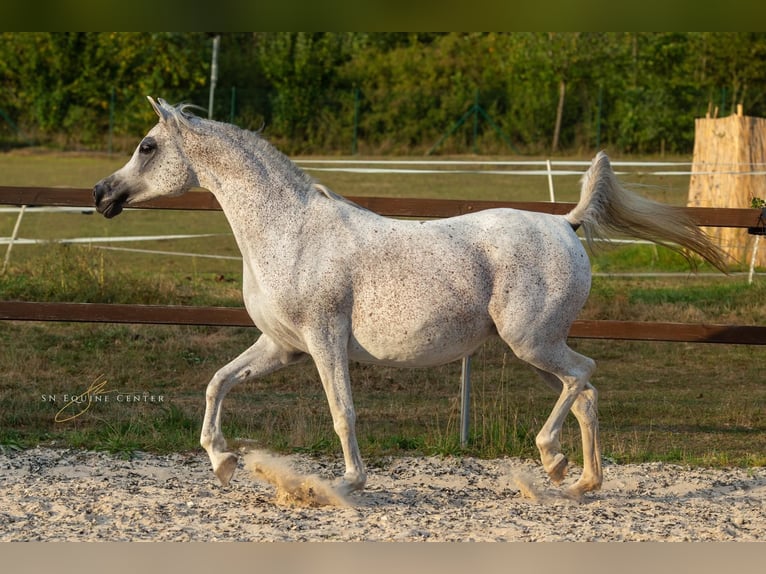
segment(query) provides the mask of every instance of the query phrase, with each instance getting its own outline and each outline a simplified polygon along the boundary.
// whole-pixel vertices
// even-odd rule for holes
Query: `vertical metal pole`
[[[547,171],[549,190],[549,194],[550,202],[555,203],[555,195],[553,182],[552,165],[551,160],[547,158]]]
[[[112,86],[110,97],[109,120],[108,152],[111,156],[113,149],[113,140],[114,122],[115,100],[115,90]]]
[[[461,447],[465,448],[468,444],[470,421],[470,356],[467,356],[462,359],[461,386],[461,413],[460,436],[460,441]]]
[[[22,204],[14,227],[12,233],[10,240],[8,244],[1,273],[1,274],[5,274],[6,271],[9,264],[11,252],[15,241],[17,239],[21,221],[25,212],[27,206]]]
[[[220,36],[216,35],[213,39],[213,49],[211,67],[211,80],[209,98],[208,118],[212,120],[213,116],[214,93],[218,76],[218,55],[220,40]]]

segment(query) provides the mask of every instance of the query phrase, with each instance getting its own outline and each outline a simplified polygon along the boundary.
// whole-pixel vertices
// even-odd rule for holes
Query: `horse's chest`
[[[246,308],[251,318],[258,329],[275,341],[279,342],[282,346],[303,352],[307,351],[300,327],[291,319],[290,315],[271,306],[266,302],[259,300],[246,299]]]
[[[266,283],[257,281],[251,276],[244,282],[243,296],[248,313],[259,330],[285,345],[306,353],[305,334],[332,322],[330,319],[343,311],[343,299],[336,285],[331,289],[331,283],[308,285],[307,282],[295,277],[291,280],[272,278]]]

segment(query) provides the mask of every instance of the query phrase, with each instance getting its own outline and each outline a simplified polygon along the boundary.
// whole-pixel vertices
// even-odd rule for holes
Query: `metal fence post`
[[[220,34],[213,37],[213,46],[211,68],[208,115],[208,119],[213,119],[214,94],[218,78],[218,55],[220,43]]]
[[[115,101],[116,99],[114,86],[112,86],[110,94],[109,115],[109,121],[108,144],[108,152],[110,156],[113,151],[114,118],[115,116]]]
[[[554,189],[552,167],[552,163],[550,159],[546,159],[547,167],[547,173],[549,189],[549,195],[551,203],[555,203],[555,194]]]
[[[359,120],[360,98],[360,90],[357,86],[354,91],[354,108],[353,127],[352,150],[352,155],[357,155],[358,151],[358,130]]]
[[[13,229],[7,248],[2,268],[0,274],[5,274],[9,264],[10,260],[11,253],[14,243],[17,239],[20,226],[23,217],[27,206],[25,205],[21,205],[18,216]]]
[[[467,356],[462,359],[461,386],[461,413],[460,436],[460,443],[463,448],[467,446],[469,437],[470,415],[470,356]]]

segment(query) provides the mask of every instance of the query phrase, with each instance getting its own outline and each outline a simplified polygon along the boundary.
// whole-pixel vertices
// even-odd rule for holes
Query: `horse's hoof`
[[[216,476],[224,487],[228,486],[233,476],[238,464],[237,456],[231,453],[227,453],[223,459],[214,470]]]
[[[573,501],[573,502],[582,503],[584,499],[584,491],[576,484],[564,490],[563,495],[566,499]]]
[[[333,481],[333,489],[342,496],[347,496],[353,492],[360,491],[364,488],[366,480],[355,476],[344,476]]]
[[[568,460],[566,456],[561,453],[557,454],[551,467],[547,472],[552,482],[557,485],[563,481],[567,472]]]
[[[578,502],[582,502],[586,492],[595,491],[601,488],[601,479],[596,480],[584,478],[581,477],[576,483],[567,488],[564,494],[567,498]]]

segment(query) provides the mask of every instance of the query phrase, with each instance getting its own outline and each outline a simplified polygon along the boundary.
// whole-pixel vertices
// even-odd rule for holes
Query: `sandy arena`
[[[582,541],[766,541],[766,469],[691,469],[659,463],[635,465],[604,464],[605,480],[602,491],[588,494],[582,503],[565,500],[547,480],[539,463],[514,459],[489,460],[431,457],[387,458],[370,465],[367,489],[347,499],[324,497],[325,506],[308,506],[302,498],[286,495],[245,467],[255,461],[242,462],[230,488],[218,485],[204,453],[162,456],[139,453],[130,462],[105,453],[39,448],[29,450],[0,452],[0,541]],[[342,474],[342,463],[303,456],[278,457],[279,464],[300,474],[307,492],[316,497],[325,479]],[[569,474],[576,478],[580,469],[572,468]]]

